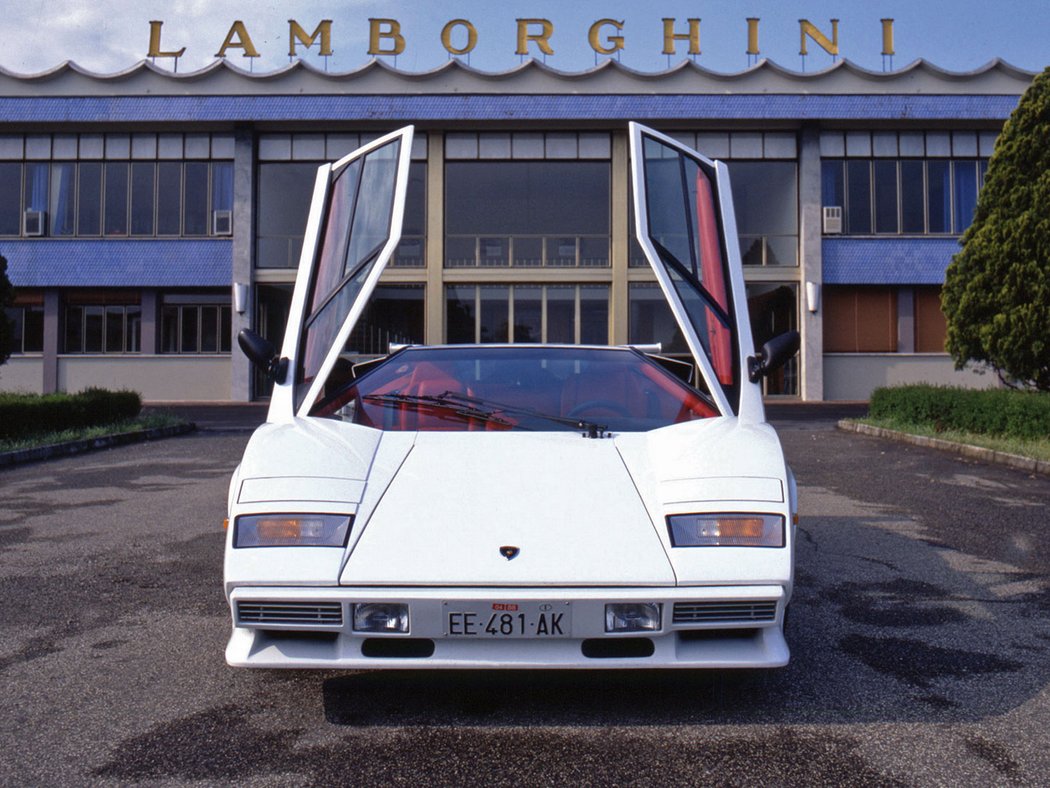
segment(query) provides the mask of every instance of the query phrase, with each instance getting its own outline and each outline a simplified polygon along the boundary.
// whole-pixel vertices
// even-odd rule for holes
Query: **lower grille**
[[[771,622],[775,621],[777,601],[773,600],[758,600],[756,601],[718,601],[678,602],[674,604],[673,620],[674,624],[738,623]]]
[[[237,606],[237,619],[240,624],[251,625],[305,625],[342,626],[343,620],[342,605],[337,602],[311,602],[297,603],[275,602],[252,602],[238,601]]]

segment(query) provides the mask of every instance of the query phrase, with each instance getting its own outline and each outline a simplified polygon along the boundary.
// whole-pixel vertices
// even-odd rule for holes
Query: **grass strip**
[[[24,450],[81,440],[101,438],[117,434],[177,426],[187,423],[182,419],[170,414],[154,413],[105,425],[70,429],[54,432],[36,434],[17,439],[0,440],[0,453]]]
[[[1043,461],[1050,461],[1050,438],[1025,439],[981,434],[952,429],[937,430],[934,426],[927,424],[920,424],[890,417],[878,418],[868,417],[855,420],[860,423],[920,436],[940,439],[953,442],[972,445]]]

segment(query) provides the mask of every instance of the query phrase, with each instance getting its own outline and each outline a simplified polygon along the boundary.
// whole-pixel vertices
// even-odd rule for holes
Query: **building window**
[[[165,297],[161,312],[161,352],[176,354],[206,354],[229,353],[231,346],[231,307],[226,296],[175,295]]]
[[[254,328],[262,337],[272,342],[277,350],[283,347],[285,329],[290,309],[293,291],[293,284],[261,284],[256,285],[256,307]],[[272,393],[273,379],[267,375],[256,365],[252,365],[253,375],[253,394],[258,397],[266,397]]]
[[[860,286],[828,286],[823,287],[823,339],[825,352],[849,352],[892,353],[898,350],[897,292],[895,288]]]
[[[664,294],[659,285],[654,283],[630,283],[629,288],[629,309],[628,340],[630,344],[644,345],[659,344],[663,354],[688,357],[690,353],[688,346]]]
[[[208,164],[204,162],[185,162],[184,169],[183,223],[182,234],[186,236],[203,236],[208,234],[209,201],[208,196]]]
[[[257,268],[298,268],[308,215],[319,163],[281,162],[260,164],[258,170],[258,199]],[[410,166],[401,241],[390,263],[390,267],[413,268],[426,266],[426,162],[413,161]]]
[[[232,162],[81,161],[77,162],[0,162],[0,236],[46,235],[51,237],[207,236],[214,232],[211,218],[214,211],[231,211],[233,199]],[[40,214],[41,222],[29,222],[29,212]]]
[[[178,162],[160,162],[157,166],[157,224],[156,235],[161,236],[176,236],[180,234],[181,226],[182,200],[182,165]]]
[[[451,285],[446,287],[446,341],[451,344],[492,343],[521,343],[540,342],[560,344],[609,344],[609,285],[531,285]]]
[[[798,266],[798,204],[797,165],[793,162],[733,162],[728,163],[732,184],[734,208],[741,247],[741,257],[745,265],[782,266]]]
[[[445,267],[609,267],[610,238],[610,163],[598,161],[452,161],[445,165]]]
[[[427,173],[427,166],[425,162],[413,161],[410,165],[403,224],[401,240],[390,263],[390,267],[405,268],[422,268],[426,266],[426,229],[427,215],[426,211],[427,193],[426,187]]]
[[[743,265],[751,266],[798,266],[798,207],[797,164],[792,161],[736,161],[728,163],[732,183],[734,208]],[[649,265],[636,238],[633,197],[629,197],[629,267],[643,268]]]
[[[43,349],[43,329],[44,321],[42,304],[37,303],[29,304],[17,304],[10,308],[5,309],[5,314],[13,329],[11,339],[11,350],[12,354],[40,353]]]
[[[70,162],[60,162],[51,164],[51,184],[49,226],[49,234],[53,236],[73,236],[76,231],[76,199],[77,193],[76,184],[77,164]]]
[[[67,304],[64,317],[64,352],[72,354],[83,353],[134,353],[140,351],[141,311],[139,305],[92,303],[90,304]]]
[[[823,206],[840,206],[843,211],[843,233],[856,235],[885,234],[961,234],[967,229],[975,212],[978,194],[987,168],[987,159],[825,159],[822,163]]]
[[[107,162],[105,166],[104,219],[104,236],[122,236],[128,234],[129,178],[129,164],[125,162]]]
[[[638,345],[659,344],[663,354],[691,360],[691,354],[671,309],[659,285],[654,283],[631,283],[629,287],[629,343]],[[756,349],[770,339],[790,330],[797,330],[798,318],[797,286],[792,283],[768,283],[750,282],[746,287],[753,338]],[[764,394],[798,396],[798,357],[796,356],[775,374],[764,379]]]
[[[798,330],[798,304],[797,285],[793,283],[750,282],[746,284],[746,288],[753,342],[756,351],[771,339],[788,331]],[[782,367],[763,379],[763,392],[767,395],[780,395],[797,396],[799,392],[798,382],[799,356],[795,355]]]
[[[152,236],[155,232],[155,220],[157,169],[155,164],[151,162],[136,162],[131,165],[131,220],[130,231],[132,236]]]
[[[21,163],[0,162],[0,236],[18,236],[21,232],[21,211],[22,167]]]
[[[424,344],[424,308],[425,286],[421,284],[380,284],[375,289],[361,317],[356,324],[346,345],[347,352],[352,355],[383,355],[389,353],[391,344]]]
[[[898,230],[898,162],[894,160],[877,160],[873,162],[874,205],[874,222],[875,232],[881,234],[896,234]]]

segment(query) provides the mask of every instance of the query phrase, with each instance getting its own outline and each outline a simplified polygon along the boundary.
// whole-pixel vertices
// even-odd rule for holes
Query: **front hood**
[[[361,531],[339,581],[346,585],[567,586],[671,586],[676,582],[662,541],[612,439],[586,439],[575,433],[450,433],[426,432],[417,434],[414,445]],[[500,551],[505,545],[519,548],[519,554],[509,561]]]

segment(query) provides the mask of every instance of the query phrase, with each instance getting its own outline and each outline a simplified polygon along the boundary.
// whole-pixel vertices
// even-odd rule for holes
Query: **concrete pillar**
[[[255,158],[255,138],[251,130],[242,128],[235,131],[233,226],[231,286],[239,283],[249,285],[249,293],[245,310],[241,315],[233,308],[231,324],[231,384],[230,399],[234,401],[250,401],[252,397],[251,368],[248,359],[241,351],[235,338],[242,328],[252,328],[254,321],[255,289],[252,283],[255,238],[254,193]]]
[[[55,393],[58,389],[58,359],[61,316],[61,299],[59,290],[45,290],[44,297],[42,367],[42,386],[41,390],[43,394]]]
[[[915,353],[915,321],[914,290],[910,287],[899,288],[897,295],[897,313],[898,317],[897,324],[897,353]]]
[[[804,401],[822,401],[824,397],[823,362],[822,305],[820,297],[822,288],[822,211],[821,186],[820,130],[815,124],[806,124],[800,133],[799,170],[800,230],[800,255],[801,277],[799,294],[800,306],[800,331],[802,340],[800,366],[800,395]],[[815,312],[810,310],[809,291],[817,296]]]
[[[626,344],[629,340],[629,285],[628,281],[629,259],[629,215],[628,192],[630,188],[629,157],[629,141],[627,135],[621,132],[612,134],[611,191],[611,266],[612,278],[609,309],[611,326],[610,338],[611,344]]]
[[[142,289],[141,294],[140,310],[141,308],[140,343],[141,352],[144,356],[157,354],[160,346],[160,323],[158,319],[158,304],[157,291],[153,289]]]
[[[426,270],[424,343],[432,345],[444,343],[448,339],[444,334],[444,320],[445,300],[443,280],[444,240],[444,134],[430,130],[427,134],[427,146]]]

